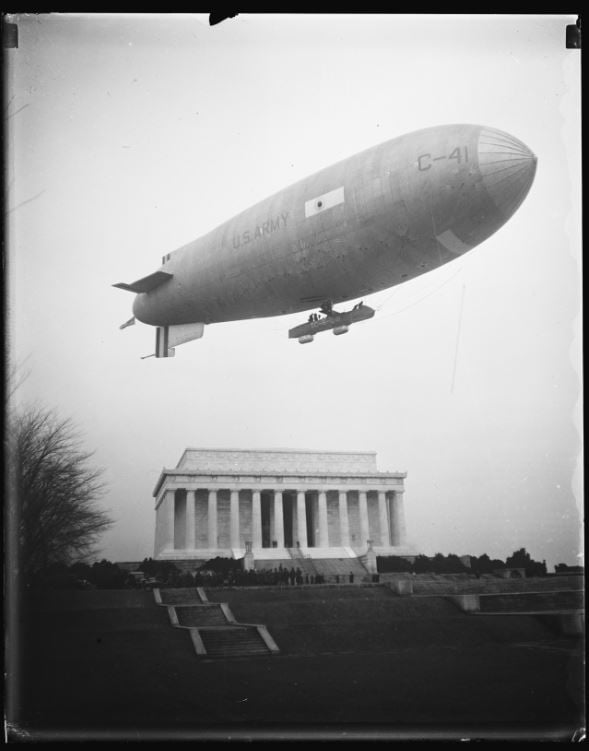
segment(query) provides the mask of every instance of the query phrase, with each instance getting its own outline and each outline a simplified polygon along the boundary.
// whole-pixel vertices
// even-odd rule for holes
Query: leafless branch
[[[29,407],[23,411],[15,413],[10,420],[8,444],[13,496],[11,506],[16,517],[14,527],[17,531],[20,569],[26,576],[54,562],[68,563],[90,552],[100,537],[112,524],[109,514],[97,507],[97,502],[104,492],[101,470],[91,466],[92,454],[83,449],[81,439],[72,422],[60,419],[51,410]]]

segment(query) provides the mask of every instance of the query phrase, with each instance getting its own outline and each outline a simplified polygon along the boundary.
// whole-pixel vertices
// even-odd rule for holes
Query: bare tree
[[[56,562],[70,563],[91,553],[98,539],[113,523],[107,512],[97,507],[97,501],[103,495],[102,471],[91,466],[90,461],[92,454],[83,450],[79,435],[71,421],[58,418],[51,410],[30,407],[14,413],[9,420],[8,451],[10,481],[12,496],[10,506],[14,515],[12,527],[17,537],[17,556],[19,572],[25,579],[34,572]]]

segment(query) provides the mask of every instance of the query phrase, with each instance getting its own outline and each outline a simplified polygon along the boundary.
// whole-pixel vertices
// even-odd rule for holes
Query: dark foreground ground
[[[310,608],[301,603],[298,625],[292,603],[271,610],[268,590],[263,593],[264,602],[250,606],[264,609],[267,625],[284,652],[278,656],[215,661],[197,659],[187,630],[171,628],[165,608],[155,607],[151,592],[63,592],[54,602],[35,603],[31,610],[22,610],[14,673],[10,677],[9,730],[13,740],[102,739],[154,740],[158,739],[403,738],[476,738],[570,740],[584,723],[582,639],[562,636],[532,616],[466,616],[439,598],[403,609],[399,598],[390,599],[395,638],[382,625],[387,603],[373,596],[349,606],[335,591],[322,598],[325,618],[317,601]],[[365,615],[371,608],[370,600],[377,600],[381,623],[372,640]],[[306,637],[299,647],[288,649],[290,639],[306,628]],[[247,605],[248,594],[240,592],[233,607],[236,614]],[[214,594],[217,601],[230,599],[220,591]],[[357,624],[358,640],[349,639]],[[332,627],[334,635],[332,645],[327,634]]]

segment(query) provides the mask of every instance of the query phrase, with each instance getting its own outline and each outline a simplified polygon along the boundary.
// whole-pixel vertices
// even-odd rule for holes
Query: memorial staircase
[[[368,571],[364,565],[361,558],[355,556],[332,558],[316,558],[304,557],[299,548],[291,548],[289,551],[295,565],[300,567],[304,575],[320,575],[326,583],[341,583],[353,581],[358,584],[368,579]]]
[[[350,583],[350,574],[353,574],[353,582],[359,584],[368,580],[369,574],[361,559],[357,557],[323,558],[316,558],[304,555],[300,548],[288,548],[290,559],[256,559],[254,563],[256,571],[275,570],[281,568],[288,571],[299,568],[302,573],[303,577],[316,577],[320,575],[325,583]]]
[[[304,556],[300,548],[295,547],[288,549],[292,559],[291,563],[295,568],[299,568],[304,576],[308,575],[309,577],[316,576],[319,572],[315,564],[316,563],[313,559]]]
[[[189,630],[197,655],[206,659],[242,658],[273,655],[280,651],[264,625],[238,623],[233,616],[227,603],[209,602],[203,588],[154,589],[154,597],[157,604],[167,608],[171,626]]]
[[[338,559],[317,559],[313,561],[316,571],[328,582],[339,581],[341,583],[352,581],[359,584],[366,580],[369,574],[362,562],[359,558],[340,558]],[[353,579],[349,579],[352,575]]]
[[[254,564],[254,571],[270,571],[281,568],[291,571],[290,570],[293,566],[293,560],[289,558],[283,558],[279,559],[255,559]]]

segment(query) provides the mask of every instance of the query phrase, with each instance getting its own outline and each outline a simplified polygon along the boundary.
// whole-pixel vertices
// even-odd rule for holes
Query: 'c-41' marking
[[[434,162],[446,159],[451,160],[451,159],[455,160],[458,164],[469,161],[468,148],[466,147],[456,147],[447,157],[446,155],[436,156],[435,157],[428,153],[420,155],[417,159],[417,166],[419,171],[424,171],[429,170]]]

